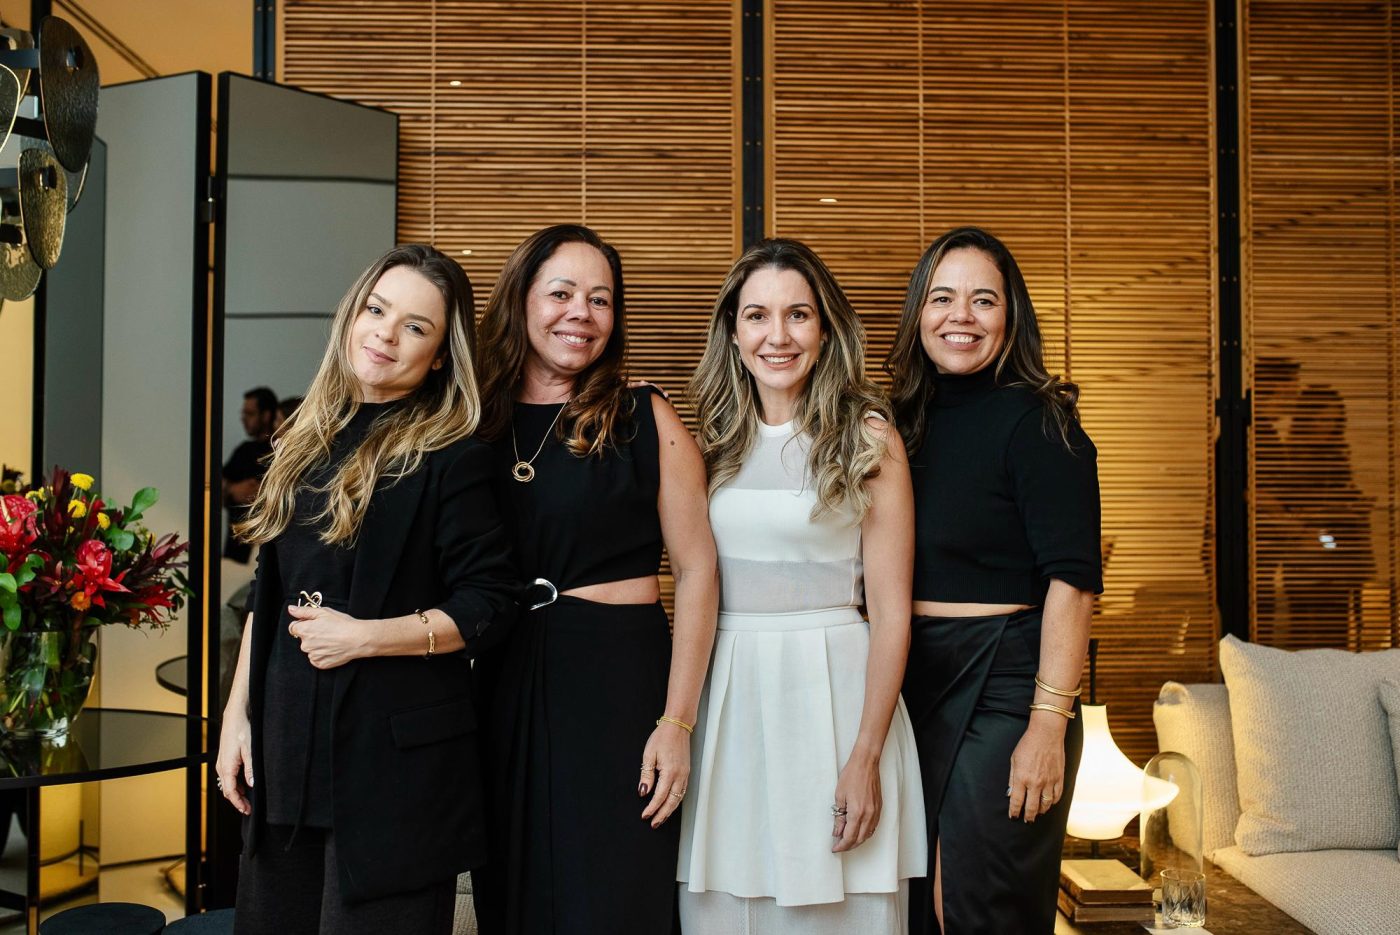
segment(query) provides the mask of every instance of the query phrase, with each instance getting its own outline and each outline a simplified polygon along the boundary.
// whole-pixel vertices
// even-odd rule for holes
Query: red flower
[[[125,592],[129,590],[118,581],[110,578],[112,563],[112,555],[108,546],[98,540],[87,540],[79,546],[76,555],[76,568],[73,580],[75,588],[87,594],[97,606],[105,606],[105,602],[98,592],[103,591]]]
[[[36,518],[37,507],[32,501],[23,496],[10,494],[0,497],[0,552],[4,553],[8,559],[18,558],[38,537]]]

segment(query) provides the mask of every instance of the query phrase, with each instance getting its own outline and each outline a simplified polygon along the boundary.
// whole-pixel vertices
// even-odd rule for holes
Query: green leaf
[[[37,553],[31,553],[26,559],[24,563],[24,567],[37,571],[43,568],[45,560],[43,556]]]
[[[18,585],[14,576],[8,573],[0,572],[0,588],[13,594],[17,589]]]
[[[125,518],[125,522],[130,522],[138,518],[147,510],[158,501],[159,493],[155,487],[147,487],[137,491],[133,499],[132,505]]]
[[[3,622],[5,627],[9,630],[14,631],[18,629],[20,625],[20,610],[19,605],[15,604],[4,608],[3,614]]]
[[[0,552],[0,572],[6,571],[8,567],[8,560],[4,554]]]
[[[15,575],[18,586],[22,587],[32,581],[36,576],[36,571],[26,564],[21,566],[20,570]]]
[[[86,627],[102,627],[103,621],[96,617],[90,616],[84,619],[83,624]]]
[[[127,530],[111,527],[107,532],[107,537],[108,543],[115,551],[126,551],[132,548],[135,541],[135,537],[133,533]]]

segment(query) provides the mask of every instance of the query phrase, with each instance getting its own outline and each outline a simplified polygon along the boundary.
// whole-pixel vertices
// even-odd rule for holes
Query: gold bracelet
[[[1076,718],[1076,713],[1072,710],[1060,707],[1052,704],[1038,703],[1034,703],[1029,706],[1032,711],[1040,710],[1053,712],[1062,715],[1068,720],[1072,720]]]
[[[1040,678],[1038,674],[1035,677],[1035,684],[1040,688],[1052,694],[1069,698],[1075,698],[1081,695],[1082,689],[1078,687],[1072,691],[1061,690],[1051,686]]]
[[[693,734],[693,725],[688,724],[681,720],[667,715],[663,715],[657,719],[656,724],[659,727],[663,722],[675,725],[683,729],[689,734]]]
[[[415,608],[414,612],[419,618],[421,623],[428,628],[427,632],[428,640],[428,648],[424,657],[426,659],[431,659],[435,653],[435,636],[425,612]]]

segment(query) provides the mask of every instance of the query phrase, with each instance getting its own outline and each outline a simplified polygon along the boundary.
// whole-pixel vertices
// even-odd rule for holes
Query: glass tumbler
[[[1205,925],[1206,911],[1206,897],[1205,874],[1199,871],[1180,869],[1166,869],[1161,872],[1162,898],[1162,918],[1168,925],[1179,927],[1201,927]]]

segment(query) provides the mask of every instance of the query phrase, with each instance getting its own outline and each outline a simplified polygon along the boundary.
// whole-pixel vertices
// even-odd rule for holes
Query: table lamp
[[[1092,640],[1090,650],[1090,703],[1081,705],[1080,715],[1084,730],[1084,744],[1068,818],[1068,835],[1092,841],[1113,840],[1123,835],[1128,822],[1142,812],[1163,807],[1177,795],[1178,788],[1168,781],[1144,774],[1116,747],[1109,729],[1106,706],[1096,704],[1096,660],[1097,640]]]

